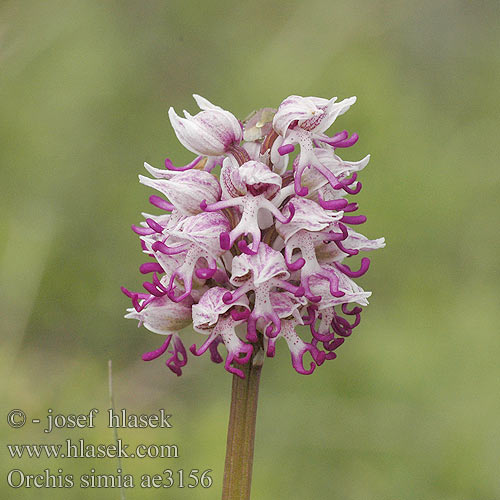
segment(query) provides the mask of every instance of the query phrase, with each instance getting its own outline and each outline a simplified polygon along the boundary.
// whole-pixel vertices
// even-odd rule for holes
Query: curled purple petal
[[[358,314],[362,312],[362,308],[358,306],[353,307],[352,311],[348,309],[348,304],[344,303],[341,307],[342,308],[342,312],[347,315],[354,315]]]
[[[320,193],[318,193],[318,201],[321,207],[327,210],[341,210],[345,208],[348,204],[348,201],[344,199],[331,200],[325,201],[322,197]]]
[[[167,349],[171,341],[172,335],[168,335],[166,340],[162,345],[161,347],[153,351],[145,353],[142,356],[142,360],[146,361],[150,361],[156,359],[162,355]]]
[[[235,361],[239,364],[246,364],[250,359],[253,352],[253,346],[250,344],[242,343],[240,347],[238,352],[238,356],[233,357],[233,361]],[[239,355],[243,353],[244,355],[242,356]]]
[[[143,287],[151,294],[157,297],[161,297],[165,295],[167,293],[162,290],[159,290],[153,283],[147,282],[143,282]]]
[[[329,342],[324,342],[323,345],[324,348],[329,351],[333,351],[339,347],[345,342],[345,338],[340,338],[338,337],[333,339]]]
[[[139,268],[141,274],[148,274],[154,272],[164,273],[165,272],[161,265],[159,263],[155,262],[147,262],[142,264]]]
[[[308,306],[307,309],[307,316],[302,317],[302,318],[304,325],[308,325],[312,324],[315,320],[316,318],[316,314],[317,306]]]
[[[171,300],[176,303],[182,302],[184,300],[191,295],[191,288],[187,290],[179,296],[175,296],[175,287],[174,287],[167,293],[170,300]]]
[[[347,139],[337,142],[331,145],[333,145],[337,148],[345,148],[353,146],[357,141],[358,141],[359,137],[357,133],[353,133],[349,139]]]
[[[223,362],[223,358],[222,357],[218,351],[218,345],[223,342],[222,341],[219,336],[217,337],[214,342],[211,343],[209,347],[210,351],[210,355],[212,362],[216,363],[218,364]]]
[[[198,156],[193,161],[186,165],[181,167],[175,167],[172,163],[170,159],[168,158],[165,159],[165,168],[169,170],[176,171],[184,171],[189,170],[193,168],[202,160],[203,156]]]
[[[365,223],[367,219],[365,215],[351,216],[346,216],[344,215],[340,221],[349,224],[357,225]]]
[[[168,352],[173,355],[166,361],[166,366],[173,372],[178,376],[182,375],[182,371],[181,368],[187,364],[187,353],[183,344],[181,340],[178,336],[174,336],[173,341],[173,350]]]
[[[311,361],[309,369],[305,369],[303,365],[303,357],[306,352],[310,352],[315,349],[312,345],[306,345],[305,349],[298,354],[292,353],[292,364],[296,371],[301,374],[308,375],[313,373],[317,365],[312,361]]]
[[[228,356],[226,360],[225,367],[226,370],[231,373],[238,376],[240,378],[245,380],[245,376],[242,370],[231,365],[231,364],[233,360],[232,356]]]
[[[341,241],[334,240],[334,242],[341,251],[349,255],[356,255],[360,252],[356,249],[349,249],[345,248]]]
[[[354,212],[358,210],[358,208],[359,208],[357,203],[353,202],[354,203],[350,203],[343,208],[343,210],[345,213],[350,212]]]
[[[245,240],[240,240],[238,243],[238,247],[242,253],[246,254],[247,255],[256,255],[258,252],[258,250],[255,251],[250,248]]]
[[[363,276],[368,270],[370,265],[370,259],[364,257],[361,261],[361,265],[359,271],[352,271],[347,265],[339,263],[335,264],[338,269],[351,278],[355,278]]]
[[[174,205],[168,202],[159,196],[155,195],[151,195],[149,198],[149,202],[154,206],[161,209],[167,211],[171,211],[175,209]]]
[[[276,339],[274,338],[270,338],[268,342],[268,348],[267,346],[266,356],[269,357],[274,357],[275,355],[276,349],[275,342],[276,344]]]
[[[289,214],[288,218],[281,222],[284,224],[286,224],[290,223],[293,218],[295,214],[295,208],[293,204],[293,203],[290,202],[289,205],[288,204],[290,214]]]
[[[131,227],[134,232],[140,236],[145,236],[150,235],[155,233],[155,231],[149,227],[145,227],[134,225],[131,226]]]
[[[196,269],[195,273],[198,278],[203,279],[208,279],[212,278],[215,274],[217,270],[217,268],[198,268],[200,269]]]
[[[305,261],[302,257],[298,258],[295,262],[292,262],[287,259],[287,256],[285,252],[285,262],[287,266],[288,269],[292,271],[296,271],[300,269],[304,266],[305,262]]]
[[[314,323],[313,321],[310,325],[310,329],[312,334],[315,339],[322,342],[326,342],[331,340],[334,338],[334,334],[330,332],[328,333],[320,333],[316,328]]]
[[[159,241],[157,241],[152,245],[152,249],[166,255],[173,255],[178,254],[183,252],[187,249],[186,245],[182,245],[175,247],[169,247],[163,243]]]
[[[362,183],[358,181],[355,188],[352,188],[346,185],[343,185],[342,188],[345,191],[349,194],[353,195],[357,194],[361,191],[362,187]]]
[[[266,336],[273,338],[277,336],[280,333],[281,329],[281,322],[277,314],[273,313],[273,314],[269,315],[268,320],[269,318],[272,322],[266,329]]]
[[[162,234],[164,229],[165,228],[151,218],[147,218],[149,219],[146,219],[146,222],[151,229],[160,234]]]
[[[342,130],[344,131],[337,133],[333,136],[329,138],[321,139],[321,141],[330,145],[335,145],[335,143],[340,142],[348,138],[349,136],[348,132],[346,130]]]

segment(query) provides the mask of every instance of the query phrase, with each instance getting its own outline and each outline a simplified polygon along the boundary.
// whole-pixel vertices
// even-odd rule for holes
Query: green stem
[[[228,428],[226,455],[223,485],[222,500],[250,500],[250,495],[254,448],[256,419],[260,376],[262,368],[262,351],[259,351],[250,362],[240,367],[245,375],[244,380],[233,374],[231,407]]]

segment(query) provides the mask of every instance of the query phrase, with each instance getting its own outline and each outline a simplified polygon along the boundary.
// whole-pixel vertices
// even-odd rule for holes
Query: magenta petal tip
[[[284,145],[278,148],[278,151],[281,156],[283,156],[290,153],[294,151],[295,147],[291,144],[286,144],[288,145]]]

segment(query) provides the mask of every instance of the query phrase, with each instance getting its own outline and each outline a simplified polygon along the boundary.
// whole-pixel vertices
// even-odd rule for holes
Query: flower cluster
[[[371,240],[352,229],[366,221],[364,215],[353,215],[359,206],[345,197],[359,193],[358,172],[368,164],[369,155],[357,162],[344,161],[335,153],[356,143],[359,137],[344,130],[331,136],[325,133],[339,116],[346,112],[355,101],[354,97],[344,100],[291,96],[284,100],[277,109],[265,108],[254,113],[242,123],[231,113],[195,94],[200,111],[194,117],[185,111],[182,119],[170,108],[169,116],[177,138],[196,158],[186,166],[176,167],[167,159],[163,170],[144,164],[152,178],[139,176],[140,182],[157,190],[162,196],[152,195],[148,201],[162,212],[158,215],[144,214],[145,220],[133,229],[140,237],[142,249],[150,260],[140,266],[140,272],[152,276],[143,285],[145,292],[122,291],[131,299],[133,306],[125,317],[136,319],[152,332],[167,336],[160,349],[143,355],[144,360],[155,359],[167,352],[166,365],[179,376],[189,356],[178,332],[189,325],[207,338],[199,346],[191,345],[190,352],[197,357],[208,351],[213,362],[224,362],[218,347],[225,348],[225,369],[241,377],[245,376],[238,366],[247,363],[260,349],[269,357],[275,356],[275,343],[282,337],[290,350],[293,366],[298,373],[309,374],[326,360],[335,359],[336,350],[359,324],[362,308],[370,295],[353,281],[368,271],[370,260],[364,256],[355,271],[344,262],[358,253],[384,247],[384,238]],[[296,331],[302,325],[301,332],[310,331],[303,339]],[[304,357],[307,352],[311,358],[308,367]]]

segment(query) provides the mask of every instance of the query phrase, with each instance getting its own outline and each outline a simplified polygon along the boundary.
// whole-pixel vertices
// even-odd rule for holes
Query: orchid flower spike
[[[358,176],[370,159],[369,155],[358,161],[344,161],[337,150],[353,145],[359,137],[342,129],[327,136],[327,130],[355,103],[355,97],[342,100],[290,95],[276,108],[264,108],[253,113],[242,123],[230,112],[195,94],[200,111],[193,116],[186,112],[180,118],[171,107],[169,117],[175,133],[182,145],[198,156],[185,167],[174,167],[170,160],[166,160],[164,169],[144,164],[151,177],[140,176],[140,183],[157,190],[149,199],[157,213],[143,213],[144,221],[131,227],[139,236],[146,259],[139,271],[149,277],[140,293],[123,289],[133,304],[124,317],[136,320],[150,331],[165,336],[163,344],[156,350],[142,355],[148,362],[167,353],[166,364],[177,375],[181,374],[190,354],[200,356],[209,351],[212,362],[224,364],[226,370],[239,377],[245,377],[241,367],[259,355],[259,359],[275,357],[277,343],[282,337],[289,349],[293,368],[300,374],[310,374],[325,362],[336,358],[338,349],[360,323],[362,308],[368,305],[369,292],[362,289],[354,280],[369,270],[371,259],[357,255],[385,247],[385,238],[369,239],[356,230],[367,218],[358,214],[358,204],[348,198],[359,193],[361,186]],[[206,337],[204,342],[190,341],[187,326]],[[220,175],[214,175],[216,164],[221,166]],[[347,264],[352,257],[359,259],[357,264]],[[191,346],[187,351],[184,345],[187,340]]]

